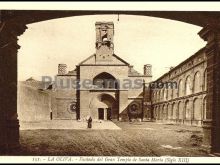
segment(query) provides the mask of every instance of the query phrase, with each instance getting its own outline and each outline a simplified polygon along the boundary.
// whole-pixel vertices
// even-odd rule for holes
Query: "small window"
[[[75,113],[77,109],[76,103],[74,102],[75,103],[71,103],[69,106],[69,110],[71,113]]]

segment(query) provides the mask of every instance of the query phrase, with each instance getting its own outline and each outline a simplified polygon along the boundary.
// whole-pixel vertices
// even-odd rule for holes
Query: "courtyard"
[[[80,156],[208,156],[203,147],[202,146],[202,129],[199,127],[185,126],[147,122],[109,122],[97,123],[93,123],[95,128],[91,129],[86,129],[86,122],[78,122],[78,125],[82,125],[80,129],[73,128],[71,129],[66,129],[56,128],[51,126],[50,129],[43,129],[43,124],[41,128],[36,126],[29,129],[25,129],[23,124],[23,129],[20,130],[20,139],[21,149],[12,155],[39,155],[43,156],[50,155],[56,156],[57,155]],[[69,122],[68,120],[64,120],[62,126]],[[112,125],[114,129],[111,129]]]

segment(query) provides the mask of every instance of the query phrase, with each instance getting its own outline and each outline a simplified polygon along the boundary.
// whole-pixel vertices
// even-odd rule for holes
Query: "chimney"
[[[152,65],[151,64],[147,64],[145,65],[144,66],[144,75],[147,76],[152,76]]]
[[[68,72],[66,71],[67,69],[67,65],[65,64],[59,64],[58,67],[58,75],[64,75]]]

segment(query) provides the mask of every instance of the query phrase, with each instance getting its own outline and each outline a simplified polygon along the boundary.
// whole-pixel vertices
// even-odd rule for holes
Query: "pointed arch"
[[[118,84],[116,78],[110,74],[106,72],[103,72],[97,75],[93,78],[93,85],[94,85],[100,88],[105,88],[116,89],[118,88]]]

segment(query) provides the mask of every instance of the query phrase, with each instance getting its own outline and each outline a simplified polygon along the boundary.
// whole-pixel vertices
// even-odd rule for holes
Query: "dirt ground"
[[[202,147],[202,132],[201,128],[197,127],[181,126],[152,123],[153,122],[136,122],[132,123],[124,122],[115,122],[116,125],[122,129],[120,130],[51,130],[20,130],[20,139],[21,147],[19,151],[12,155],[38,155],[45,156],[50,155],[87,156],[209,156]]]

